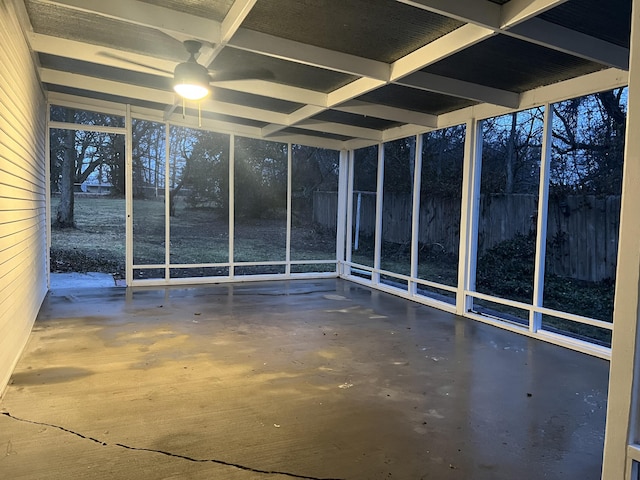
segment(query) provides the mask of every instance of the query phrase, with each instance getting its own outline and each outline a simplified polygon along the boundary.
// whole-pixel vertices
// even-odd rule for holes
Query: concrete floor
[[[125,280],[115,280],[113,275],[105,273],[95,272],[80,273],[76,272],[68,273],[50,273],[50,289],[55,292],[61,289],[67,289],[71,288],[75,289],[96,288],[126,286]]]
[[[520,479],[599,479],[606,407],[608,362],[435,310],[340,280],[254,283],[187,288],[125,290],[117,288],[52,291],[46,299],[26,349],[0,405],[0,479],[288,479]]]

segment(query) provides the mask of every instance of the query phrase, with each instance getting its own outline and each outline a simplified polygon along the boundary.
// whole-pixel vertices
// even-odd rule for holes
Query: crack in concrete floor
[[[342,281],[328,280],[175,288],[79,290],[49,295],[0,407],[22,419],[47,421],[95,438],[89,441],[73,432],[6,419],[0,433],[2,477],[57,480],[71,478],[121,479],[140,478],[256,479],[341,477],[362,480],[387,478],[473,480],[530,478],[532,472],[547,479],[599,480],[604,427],[608,363]]]
[[[218,459],[200,459],[156,449],[132,446],[119,443],[108,443],[103,441],[80,433],[58,425],[21,418],[13,415],[10,412],[4,411],[1,414],[15,421],[54,428],[59,430],[93,442],[102,446],[115,446],[129,450],[145,452],[156,453],[196,463],[214,463],[254,473],[269,475],[277,475],[306,480],[345,480],[340,478],[316,477],[275,470],[264,470]]]

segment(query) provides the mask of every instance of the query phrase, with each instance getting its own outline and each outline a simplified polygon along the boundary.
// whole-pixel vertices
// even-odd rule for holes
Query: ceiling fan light
[[[209,84],[209,76],[206,68],[194,62],[185,62],[176,66],[174,73],[174,83],[173,87],[175,92],[181,96],[189,100],[199,100],[205,97],[210,93]]]
[[[208,88],[201,85],[184,83],[182,84],[174,84],[174,91],[183,97],[189,100],[199,100],[205,97],[210,93]]]

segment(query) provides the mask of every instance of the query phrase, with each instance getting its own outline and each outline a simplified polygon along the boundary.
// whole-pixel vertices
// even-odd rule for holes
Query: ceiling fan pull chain
[[[201,117],[201,103],[202,102],[198,101],[198,126],[200,127],[202,126]]]
[[[182,112],[183,120],[185,119],[186,115],[185,113],[186,109],[186,101],[184,97],[182,97]]]

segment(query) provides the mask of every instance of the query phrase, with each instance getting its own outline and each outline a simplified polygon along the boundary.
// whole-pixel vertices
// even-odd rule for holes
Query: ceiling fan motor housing
[[[193,40],[189,40],[184,42],[185,47],[190,54],[190,58],[185,62],[180,63],[175,67],[174,74],[174,83],[173,81],[174,90],[184,97],[191,99],[201,99],[209,93],[209,88],[210,78],[207,68],[197,63],[195,56],[200,49],[201,43]]]
[[[187,83],[192,84],[196,83],[204,85],[208,85],[210,80],[209,78],[208,71],[205,67],[193,61],[190,60],[179,64],[175,67],[174,74],[174,84],[182,84]]]

